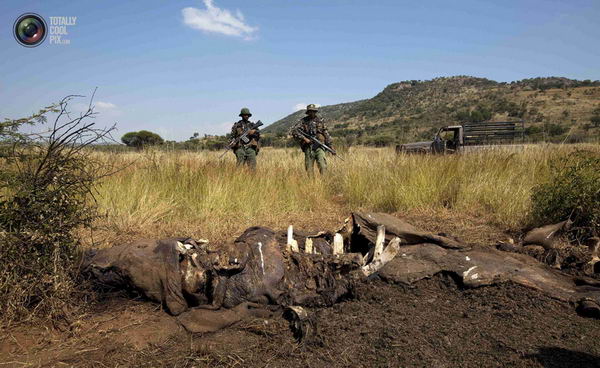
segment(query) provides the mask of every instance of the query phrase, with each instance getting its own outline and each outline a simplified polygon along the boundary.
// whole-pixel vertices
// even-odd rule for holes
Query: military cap
[[[314,112],[318,111],[318,110],[315,104],[309,104],[306,109],[307,114],[310,111],[316,111]]]
[[[245,115],[252,116],[252,114],[251,114],[249,109],[247,108],[242,108],[240,113],[239,116]]]

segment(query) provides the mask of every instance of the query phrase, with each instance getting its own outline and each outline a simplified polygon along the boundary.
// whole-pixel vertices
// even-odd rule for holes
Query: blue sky
[[[236,119],[240,108],[246,106],[264,123],[271,123],[291,113],[299,105],[310,103],[325,105],[372,97],[390,83],[410,79],[429,79],[441,76],[470,75],[505,81],[541,76],[562,76],[579,79],[600,79],[600,1],[516,1],[288,0],[162,0],[127,1],[107,0],[55,1],[2,0],[0,6],[0,118],[22,117],[68,94],[90,95],[95,87],[99,88],[96,97],[99,124],[106,125],[116,122],[119,130],[117,136],[133,130],[145,129],[157,132],[167,139],[183,140],[197,132],[204,134],[225,133]],[[36,12],[49,21],[50,16],[77,16],[77,25],[68,28],[70,45],[51,45],[48,38],[37,48],[25,48],[17,43],[12,34],[12,26],[17,17],[24,12]]]

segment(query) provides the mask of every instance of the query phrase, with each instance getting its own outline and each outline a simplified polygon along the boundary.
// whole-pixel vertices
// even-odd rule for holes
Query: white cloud
[[[305,110],[308,104],[303,103],[299,103],[293,106],[293,112],[299,111],[301,110]],[[318,108],[322,106],[320,104],[316,104],[314,105]]]
[[[112,110],[117,108],[117,106],[115,104],[108,102],[99,101],[94,103],[95,107],[99,110]]]
[[[206,9],[201,9],[190,7],[182,8],[183,23],[191,28],[207,32],[219,33],[230,36],[242,37],[247,40],[251,40],[258,28],[250,26],[245,23],[245,19],[242,13],[238,9],[233,15],[228,9],[221,9],[215,6],[212,0],[203,0]]]
[[[293,111],[294,112],[305,109],[307,105],[303,103],[299,103],[295,105],[294,104]]]

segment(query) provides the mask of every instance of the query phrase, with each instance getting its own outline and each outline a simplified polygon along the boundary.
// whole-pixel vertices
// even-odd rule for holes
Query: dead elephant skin
[[[447,236],[424,232],[388,214],[356,212],[340,232],[344,241],[343,248],[353,253],[324,255],[290,251],[280,235],[267,228],[257,227],[249,228],[233,242],[220,245],[198,244],[191,239],[177,238],[154,241],[144,241],[92,252],[84,271],[99,283],[116,287],[136,289],[149,298],[166,306],[189,331],[200,332],[214,331],[248,317],[270,315],[272,309],[266,306],[288,307],[292,306],[327,307],[352,294],[355,281],[367,275],[363,272],[383,250],[374,244],[389,244],[383,251],[394,250],[378,273],[382,279],[393,282],[409,284],[441,272],[452,273],[465,287],[476,287],[509,281],[539,290],[557,299],[575,303],[589,315],[600,314],[600,287],[571,277],[552,269],[525,255],[499,251],[491,248],[469,249],[458,240]]]
[[[141,240],[131,244],[93,251],[88,255],[88,259],[84,265],[84,272],[99,285],[119,289],[135,289],[150,299],[166,305],[170,312],[175,315],[179,314],[186,310],[188,306],[182,292],[181,276],[177,243],[186,242],[185,237],[159,240]]]
[[[554,242],[557,236],[561,233],[569,229],[572,225],[572,221],[566,220],[555,224],[548,225],[530,230],[525,236],[523,240],[523,245],[542,245],[546,250],[554,248]]]
[[[600,288],[585,280],[569,276],[551,268],[526,255],[503,252],[493,249],[484,249],[457,251],[443,248],[434,244],[421,244],[402,247],[399,255],[382,268],[379,272],[381,278],[388,281],[410,285],[417,281],[443,272],[452,274],[464,287],[475,287],[492,285],[508,281],[538,290],[556,299],[572,303],[581,311],[581,307],[585,305],[585,314],[589,316],[597,316],[600,312]]]

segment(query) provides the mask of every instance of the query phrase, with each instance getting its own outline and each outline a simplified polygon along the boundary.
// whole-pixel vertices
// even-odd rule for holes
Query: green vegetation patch
[[[534,225],[541,225],[563,221],[569,218],[573,221],[573,228],[571,234],[574,238],[581,240],[587,237],[598,235],[600,224],[600,153],[589,151],[577,151],[559,159],[550,165],[550,174],[547,181],[537,186],[534,190],[532,197],[532,212]]]

